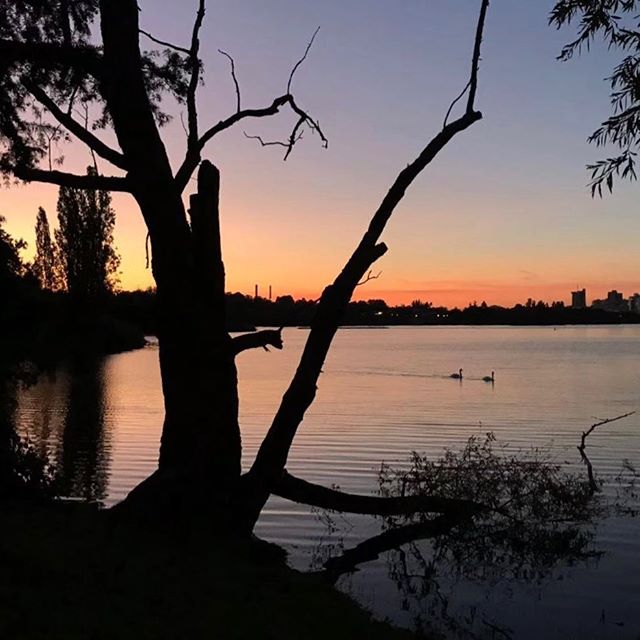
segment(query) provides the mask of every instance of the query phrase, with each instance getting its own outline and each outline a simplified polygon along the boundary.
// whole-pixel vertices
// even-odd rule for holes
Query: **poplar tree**
[[[32,270],[41,288],[48,290],[56,290],[58,287],[58,270],[56,262],[56,257],[55,246],[52,240],[49,223],[46,212],[42,207],[39,207],[36,219],[35,233],[36,239],[36,253],[33,264]]]
[[[56,247],[63,286],[74,300],[86,302],[98,300],[108,293],[113,291],[117,283],[117,274],[119,263],[119,257],[114,247],[113,233],[115,222],[115,213],[111,205],[111,195],[106,191],[61,186],[57,204],[58,227],[55,231]],[[92,167],[87,170],[87,176],[97,175]]]

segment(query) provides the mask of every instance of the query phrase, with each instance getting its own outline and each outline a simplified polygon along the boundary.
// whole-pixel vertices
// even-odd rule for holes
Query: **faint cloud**
[[[536,273],[523,269],[519,269],[519,271],[518,271],[521,275],[521,279],[527,281],[541,280],[540,279],[540,277]]]

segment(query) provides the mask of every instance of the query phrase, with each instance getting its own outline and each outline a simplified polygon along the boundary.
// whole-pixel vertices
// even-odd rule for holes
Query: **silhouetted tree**
[[[57,254],[60,264],[60,272],[64,287],[75,300],[87,301],[100,299],[104,294],[113,290],[116,283],[119,258],[113,246],[113,231],[115,223],[115,213],[111,206],[111,197],[108,191],[61,186],[57,204],[58,228],[55,232]],[[90,167],[87,171],[87,176],[96,176],[96,171]]]
[[[20,255],[20,251],[26,247],[26,243],[23,239],[15,240],[3,227],[5,220],[4,216],[0,216],[0,285],[3,289],[4,294],[4,287],[8,287],[22,275],[24,268]]]
[[[640,4],[639,0],[557,0],[548,20],[558,28],[578,21],[578,32],[576,38],[564,47],[558,58],[563,61],[570,60],[576,53],[580,54],[584,49],[589,50],[594,39],[601,37],[609,50],[618,50],[623,58],[614,68],[608,80],[611,88],[611,116],[602,123],[589,138],[589,142],[599,147],[613,146],[619,153],[586,166],[591,173],[591,185],[592,195],[598,193],[601,197],[603,184],[611,193],[615,177],[637,180],[635,165],[640,142],[640,24],[639,20]]]
[[[35,233],[36,239],[36,253],[32,267],[33,273],[42,289],[53,290],[58,289],[58,266],[56,262],[55,248],[52,239],[47,216],[45,210],[41,207],[39,207],[36,219]]]
[[[250,532],[270,493],[311,504],[327,499],[327,489],[290,476],[285,469],[293,438],[315,396],[324,360],[355,288],[388,248],[379,240],[389,219],[413,182],[455,136],[483,117],[475,108],[481,41],[489,0],[481,0],[468,83],[448,111],[441,129],[397,175],[351,257],[318,302],[298,368],[249,471],[241,476],[236,356],[243,348],[266,346],[278,341],[278,331],[257,332],[250,341],[229,337],[226,326],[225,275],[222,259],[218,202],[220,174],[215,166],[201,158],[207,142],[242,120],[272,116],[288,107],[296,116],[289,140],[281,143],[288,158],[305,127],[327,141],[316,120],[300,107],[292,92],[293,80],[314,39],[289,75],[285,92],[261,108],[244,108],[236,81],[236,112],[202,131],[195,98],[203,67],[199,58],[199,35],[205,11],[205,0],[200,0],[189,46],[168,44],[141,29],[139,4],[134,0],[80,0],[70,3],[0,0],[0,126],[3,148],[0,165],[3,171],[25,181],[49,182],[66,188],[129,192],[136,199],[148,228],[152,252],[152,269],[157,288],[159,349],[165,411],[158,470],[132,492],[120,508],[120,513],[149,513],[176,518],[204,510],[223,529]],[[117,175],[79,175],[37,166],[47,155],[47,143],[58,130],[79,140],[116,168]],[[167,118],[161,103],[166,94],[186,104],[187,151],[174,172],[158,128]],[[415,508],[415,504],[330,492],[337,508],[374,514],[381,510]],[[72,114],[75,104],[87,105],[102,113],[97,124],[112,127],[119,149],[109,146]],[[181,195],[199,164],[197,193],[190,198],[190,225]],[[436,511],[456,510],[456,501],[423,501],[419,508]],[[161,47],[151,53],[141,49],[140,37]],[[454,118],[454,107],[463,99],[462,114]],[[46,125],[37,116],[44,112],[51,121]],[[100,33],[90,33],[94,19]]]

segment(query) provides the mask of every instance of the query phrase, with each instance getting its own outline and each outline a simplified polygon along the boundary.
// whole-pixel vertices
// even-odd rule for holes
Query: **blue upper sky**
[[[325,151],[317,138],[308,131],[285,164],[279,147],[262,148],[241,132],[285,139],[295,119],[287,113],[270,120],[248,121],[214,141],[205,153],[222,171],[223,228],[229,288],[252,292],[254,282],[273,285],[275,293],[315,295],[343,263],[395,175],[440,127],[448,105],[467,82],[479,0],[210,0],[201,37],[207,79],[198,96],[201,127],[233,113],[236,99],[226,59],[216,51],[222,48],[234,57],[244,107],[265,106],[285,91],[288,75],[317,26],[321,28],[310,54],[294,78],[293,91],[299,103],[318,118],[330,142]],[[485,118],[455,140],[417,181],[392,220],[384,237],[391,249],[379,265],[384,275],[357,292],[363,297],[416,298],[459,305],[474,299],[511,304],[529,297],[567,300],[570,287],[587,286],[590,298],[615,287],[628,294],[640,288],[638,185],[620,185],[611,198],[590,199],[585,164],[600,157],[602,151],[586,144],[586,138],[609,112],[607,76],[616,57],[596,45],[591,53],[566,64],[555,57],[574,32],[549,28],[546,18],[553,3],[546,0],[493,0],[488,13],[476,106]],[[197,3],[141,0],[141,24],[159,38],[186,45]],[[118,198],[118,240],[123,256],[123,284],[139,285],[150,279],[141,271],[143,229],[132,200]],[[178,116],[165,132],[170,153],[177,165],[184,147],[184,134]],[[50,189],[39,196],[53,213],[55,193]],[[19,222],[6,210],[14,229]]]

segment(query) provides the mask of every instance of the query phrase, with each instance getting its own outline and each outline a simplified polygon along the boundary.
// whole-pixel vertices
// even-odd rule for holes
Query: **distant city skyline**
[[[381,299],[390,305],[406,305],[418,300],[424,303],[430,303],[434,306],[456,307],[462,308],[472,304],[483,304],[510,307],[520,304],[525,304],[529,299],[537,302],[541,301],[549,305],[556,302],[563,302],[567,307],[582,308],[605,308],[607,301],[610,303],[623,301],[627,303],[631,311],[640,312],[640,293],[636,291],[626,293],[614,288],[609,288],[599,297],[591,295],[586,287],[581,289],[564,291],[564,296],[549,299],[533,295],[528,295],[511,303],[501,303],[489,298],[483,298],[476,296],[464,303],[448,305],[437,301],[437,296],[419,295],[406,297],[403,295],[396,301],[393,295],[372,295],[376,293],[384,294],[384,290],[380,292],[362,290],[353,297],[353,301],[364,301]],[[280,291],[272,285],[255,284],[251,292],[245,291],[228,291],[228,293],[239,293],[251,297],[257,296],[274,301],[278,298],[284,296],[291,296],[295,299],[303,299],[312,300],[318,297],[313,295],[295,295],[290,292]],[[401,294],[416,293],[429,293],[429,291],[406,292],[406,291]]]
[[[283,90],[290,71],[318,24],[322,28],[307,59],[296,75],[294,89],[301,103],[319,118],[330,142],[325,151],[313,135],[306,135],[285,164],[278,147],[263,148],[237,130],[226,133],[205,155],[220,167],[222,175],[222,226],[228,290],[251,294],[256,281],[297,297],[316,298],[342,267],[395,175],[415,156],[424,141],[440,129],[448,105],[466,83],[477,4],[409,0],[399,6],[382,0],[363,2],[278,0],[274,2],[220,0],[207,11],[201,39],[207,82],[200,94],[199,110],[204,126],[234,111],[235,94],[226,59],[217,52],[218,47],[233,54],[245,106],[264,106]],[[487,22],[477,103],[485,118],[453,143],[413,186],[383,237],[390,250],[376,266],[383,276],[357,289],[355,299],[382,298],[395,305],[420,298],[451,307],[475,301],[511,306],[528,298],[569,302],[571,289],[586,287],[592,298],[604,298],[611,288],[630,293],[640,290],[640,216],[637,212],[638,184],[618,184],[613,196],[591,200],[584,165],[603,154],[586,143],[587,136],[609,113],[608,85],[602,80],[610,74],[613,57],[596,44],[589,55],[562,65],[554,58],[572,33],[555,31],[546,24],[553,1],[493,0]],[[132,198],[116,193],[116,243],[122,256],[122,285],[124,289],[146,288],[154,283],[145,266],[145,226]],[[54,223],[57,189],[46,184],[0,190],[0,214],[7,218],[7,231],[28,241],[33,254],[35,214],[42,205]],[[196,3],[162,3],[157,0],[140,0],[142,26],[162,39],[180,43],[188,41]],[[286,114],[277,120],[246,122],[245,131],[272,139],[289,133],[292,118]],[[170,108],[175,117],[164,133],[170,158],[178,159],[185,144],[179,109]],[[64,148],[66,170],[80,170],[92,160],[82,148]]]

